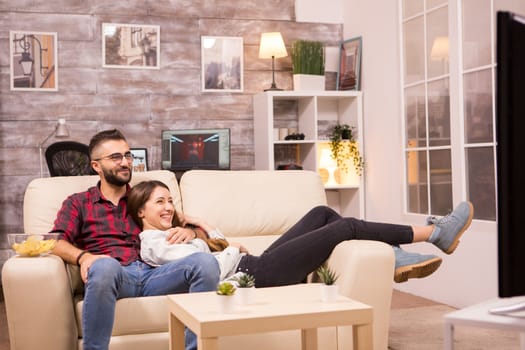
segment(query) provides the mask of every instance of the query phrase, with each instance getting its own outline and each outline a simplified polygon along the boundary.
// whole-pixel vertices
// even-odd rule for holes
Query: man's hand
[[[80,271],[81,277],[84,283],[88,282],[87,281],[88,273],[90,267],[93,263],[95,261],[98,259],[103,258],[110,258],[110,256],[106,255],[97,255],[89,253],[87,253],[83,255],[79,261],[80,267]]]
[[[177,244],[186,243],[196,238],[196,233],[193,229],[177,226],[177,227],[167,230],[167,235],[166,239],[169,244]]]

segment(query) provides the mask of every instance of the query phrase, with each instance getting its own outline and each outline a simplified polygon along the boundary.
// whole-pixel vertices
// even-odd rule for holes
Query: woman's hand
[[[190,228],[183,227],[177,226],[178,227],[171,228],[165,231],[167,233],[166,237],[166,241],[170,244],[177,244],[186,243],[196,238],[196,234],[194,230]]]
[[[243,246],[240,243],[236,242],[229,242],[229,245],[235,247],[237,247],[241,253],[244,253],[249,254],[249,251]]]

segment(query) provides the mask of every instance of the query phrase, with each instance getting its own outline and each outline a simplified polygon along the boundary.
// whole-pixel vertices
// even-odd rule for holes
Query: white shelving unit
[[[254,127],[255,169],[275,170],[281,165],[297,164],[305,170],[310,170],[318,172],[326,179],[327,171],[319,167],[321,153],[323,149],[329,148],[328,134],[335,123],[350,125],[353,129],[354,138],[358,141],[361,153],[363,155],[363,138],[362,93],[358,91],[268,91],[254,95]],[[365,218],[364,205],[364,176],[357,176],[353,170],[353,165],[349,164],[350,172],[346,175],[338,170],[338,184],[333,186],[326,186],[328,204],[343,215]],[[306,135],[304,140],[280,140],[274,130],[283,128],[294,129],[297,133]]]

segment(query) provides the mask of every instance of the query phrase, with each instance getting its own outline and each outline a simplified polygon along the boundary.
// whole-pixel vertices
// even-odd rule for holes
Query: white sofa
[[[132,185],[146,179],[158,179],[168,184],[174,196],[176,206],[187,214],[203,218],[226,234],[228,238],[242,243],[254,254],[258,254],[313,206],[327,204],[324,189],[318,174],[305,171],[191,171],[186,173],[178,184],[174,175],[166,170],[133,174]],[[64,264],[60,258],[50,255],[36,258],[11,257],[4,265],[2,275],[11,349],[24,350],[63,350],[82,349],[80,318],[82,310],[82,286],[77,267]],[[329,264],[340,276],[338,281],[340,293],[373,306],[374,310],[374,350],[387,349],[389,316],[395,255],[389,245],[378,242],[366,241],[348,241],[338,245],[329,259]],[[168,346],[168,315],[165,296],[120,299],[117,303],[115,321],[110,349],[115,350],[167,350]],[[37,178],[28,185],[24,200],[24,228],[26,233],[44,233],[50,230],[57,211],[68,194],[82,191],[97,183],[98,176]],[[300,338],[299,330],[265,334],[221,338],[220,349],[298,349]],[[351,349],[351,328],[323,328],[319,335],[320,349]]]

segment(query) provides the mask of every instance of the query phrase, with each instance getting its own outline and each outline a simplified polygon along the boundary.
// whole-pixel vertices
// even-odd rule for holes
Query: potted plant
[[[336,160],[339,169],[346,173],[349,171],[347,161],[352,160],[354,168],[357,174],[361,176],[364,166],[364,162],[359,150],[358,145],[353,136],[352,129],[348,124],[338,124],[335,125],[329,138],[330,142],[329,143],[332,157]]]
[[[294,90],[325,90],[325,51],[323,43],[319,41],[297,40],[292,44],[291,55],[293,71],[293,82]]]
[[[234,300],[232,296],[235,294],[236,288],[232,283],[228,282],[223,282],[218,284],[216,291],[216,294],[219,296],[218,301],[220,309],[222,313],[229,313],[233,311],[234,305]]]
[[[236,281],[238,286],[237,291],[239,302],[242,305],[247,305],[253,303],[253,294],[255,287],[255,276],[245,273],[244,273],[233,280]]]
[[[322,283],[321,286],[321,300],[328,302],[335,301],[337,298],[338,290],[338,286],[334,284],[338,278],[337,274],[327,266],[323,265],[316,270],[316,272]]]

